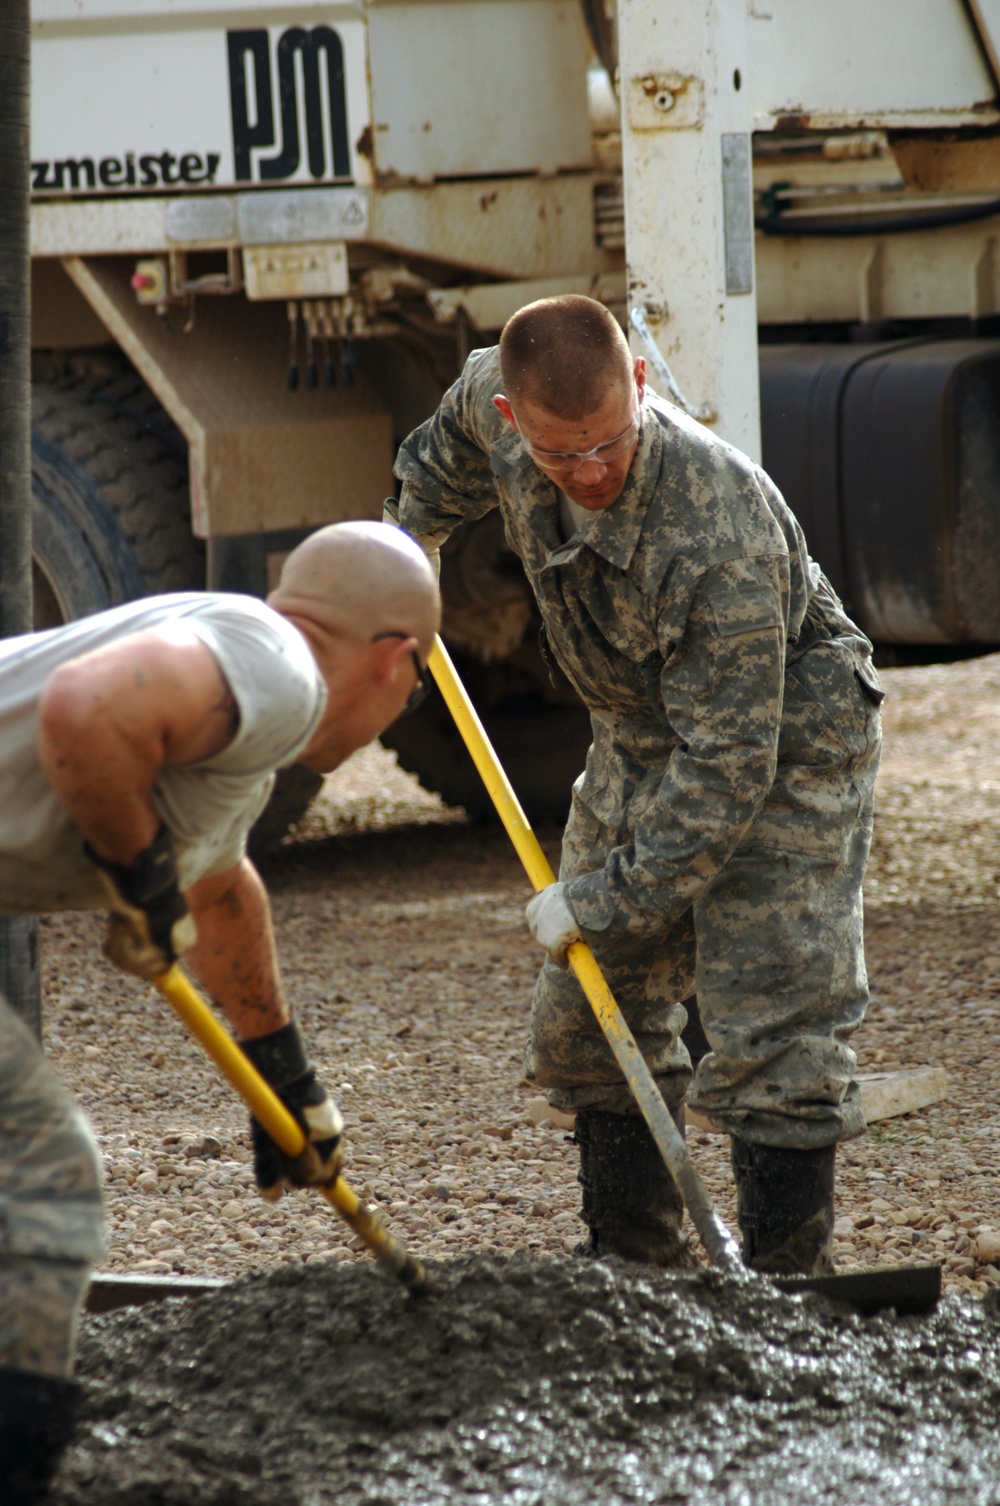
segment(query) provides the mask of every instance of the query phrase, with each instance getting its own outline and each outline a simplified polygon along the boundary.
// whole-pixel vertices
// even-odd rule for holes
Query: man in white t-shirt
[[[0,642],[0,911],[17,914],[91,908],[110,911],[104,951],[118,967],[153,980],[181,956],[214,1000],[245,1051],[303,1126],[310,1146],[295,1163],[285,1158],[259,1125],[252,1123],[256,1177],[263,1196],[276,1199],[286,1185],[328,1183],[340,1167],[341,1117],[318,1078],[281,988],[266,892],[246,853],[247,833],[268,799],[276,770],[296,761],[324,773],[374,738],[420,696],[441,610],[436,580],[421,550],[397,530],[377,523],[346,523],[321,529],[293,551],[267,604],[238,595],[188,593],[135,602],[49,632]],[[101,1164],[86,1121],[11,1008],[0,998],[0,1500],[29,1500],[45,1481],[66,1431],[77,1314],[91,1269],[102,1250]]]

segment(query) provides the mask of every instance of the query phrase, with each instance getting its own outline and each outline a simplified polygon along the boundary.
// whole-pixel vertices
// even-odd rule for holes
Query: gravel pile
[[[390,755],[377,747],[358,756],[329,781],[323,800],[267,872],[286,982],[324,1074],[349,1122],[348,1177],[382,1205],[394,1229],[423,1256],[442,1259],[479,1253],[562,1255],[579,1239],[576,1156],[563,1131],[530,1121],[531,1090],[520,1080],[522,1039],[537,958],[522,917],[530,891],[502,833],[473,827],[399,771]],[[950,1099],[920,1112],[873,1126],[869,1136],[842,1148],[836,1249],[841,1266],[941,1260],[947,1288],[981,1293],[1000,1282],[1000,1061],[996,1027],[1000,989],[1000,766],[1000,656],[963,664],[887,672],[887,747],[867,901],[868,952],[874,1003],[857,1041],[863,1072],[943,1064],[950,1076]],[[73,915],[44,921],[45,1020],[50,1057],[92,1115],[106,1156],[110,1246],[106,1269],[234,1275],[321,1259],[354,1260],[357,1246],[326,1205],[302,1193],[271,1209],[253,1195],[244,1112],[153,991],[116,975],[99,957],[100,919]],[[693,1133],[691,1149],[726,1219],[736,1222],[725,1140]],[[542,837],[555,858],[558,832]]]
[[[863,1320],[814,1298],[782,1298],[761,1280],[736,1286],[710,1274],[687,1279],[600,1262],[474,1256],[439,1269],[435,1294],[413,1300],[367,1265],[296,1267],[202,1299],[187,1299],[89,1321],[81,1353],[84,1409],[52,1495],[58,1506],[478,1506],[581,1506],[683,1502],[690,1506],[856,1506],[943,1506],[957,1502],[996,1506],[1000,1476],[998,1303],[951,1296],[927,1319]]]

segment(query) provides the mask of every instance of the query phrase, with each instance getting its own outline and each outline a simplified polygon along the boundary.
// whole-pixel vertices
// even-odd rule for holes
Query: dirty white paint
[[[769,0],[770,19],[762,17],[757,6],[747,31],[755,129],[771,129],[785,116],[805,116],[819,128],[858,124],[919,127],[980,122],[997,117],[993,105],[994,87],[981,45],[962,0],[837,0]],[[994,0],[977,0],[977,7],[991,23],[994,39],[1000,36],[1000,9]]]

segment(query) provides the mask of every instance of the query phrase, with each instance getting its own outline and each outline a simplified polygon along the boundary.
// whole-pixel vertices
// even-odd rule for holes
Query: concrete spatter
[[[87,1320],[78,1371],[85,1386],[84,1409],[52,1495],[63,1506],[391,1506],[585,1506],[633,1503],[750,1506],[879,1502],[881,1506],[996,1506],[1000,1501],[1000,1303],[949,1297],[929,1318],[862,1318],[817,1298],[784,1297],[761,1280],[738,1287],[711,1273],[685,1278],[613,1263],[482,1256],[439,1265],[434,1294],[414,1300],[369,1265],[314,1264],[244,1281],[228,1291]]]

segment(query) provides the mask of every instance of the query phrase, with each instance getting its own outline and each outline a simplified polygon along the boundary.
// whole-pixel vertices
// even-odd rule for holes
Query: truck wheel
[[[205,576],[203,548],[191,533],[186,445],[178,430],[133,370],[110,359],[57,382],[34,384],[32,404],[33,439],[37,453],[60,471],[79,502],[75,516],[83,509],[96,515],[95,491],[117,524],[120,546],[133,558],[140,581],[115,601],[144,595],[203,588]]]
[[[267,806],[251,831],[248,845],[251,857],[256,860],[270,855],[276,851],[290,828],[302,818],[323,784],[323,776],[298,763],[278,772],[274,789]]]
[[[76,374],[32,386],[33,569],[35,629],[48,628],[147,595],[205,588],[204,549],[191,533],[186,441],[132,368],[110,356],[81,361]],[[258,855],[276,846],[290,825],[302,817],[323,780],[303,768],[280,771],[271,801],[253,831],[252,846]]]
[[[554,695],[539,656],[534,686],[524,684],[527,668],[536,668],[534,648],[518,651],[517,682],[513,684],[509,661],[485,665],[452,649],[455,665],[471,696],[501,762],[530,821],[541,824],[561,824],[566,820],[573,781],[582,771],[591,738],[590,716],[582,705]],[[398,721],[382,735],[382,743],[396,751],[401,766],[418,777],[423,787],[437,791],[448,804],[463,806],[476,820],[494,820],[494,807],[440,695],[435,691],[413,714]]]
[[[144,594],[144,584],[138,565],[112,509],[86,473],[54,445],[37,433],[32,436],[32,493],[33,615],[35,631],[58,626]]]

